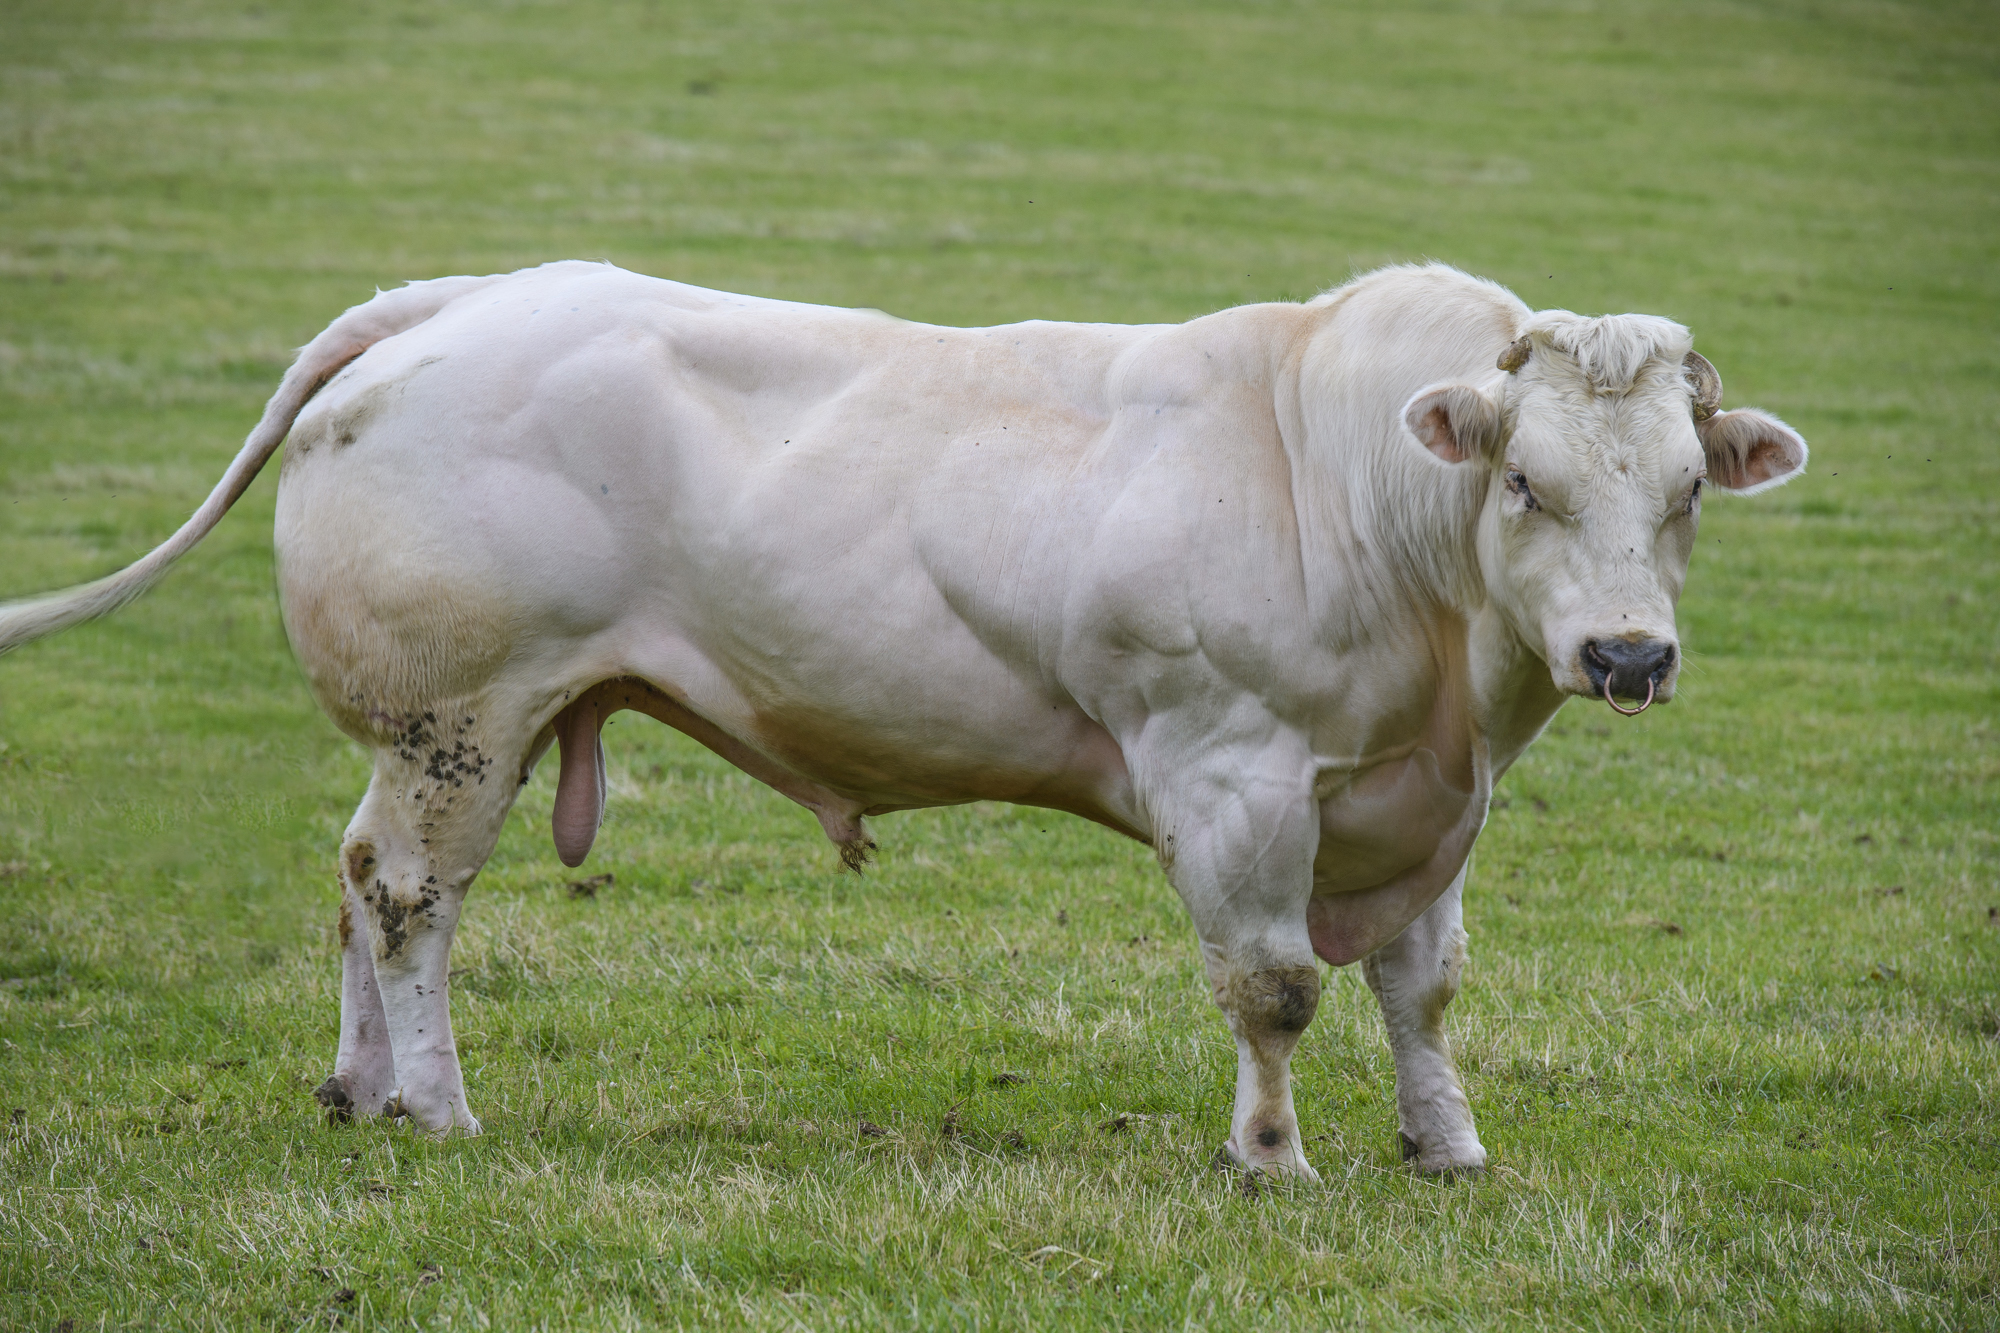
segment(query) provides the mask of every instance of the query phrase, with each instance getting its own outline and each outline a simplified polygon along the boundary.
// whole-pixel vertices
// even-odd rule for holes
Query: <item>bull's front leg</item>
[[[1364,976],[1380,1003],[1395,1064],[1398,1116],[1404,1157],[1426,1173],[1478,1173],[1487,1160],[1441,1024],[1444,1011],[1459,989],[1468,940],[1462,924],[1462,890],[1466,872],[1462,869],[1445,893],[1395,939],[1364,959]]]
[[[1275,954],[1260,947],[1233,950],[1204,939],[1203,954],[1217,1004],[1222,1008],[1237,1046],[1237,1083],[1226,1153],[1245,1169],[1295,1175],[1312,1181],[1319,1178],[1305,1157],[1291,1091],[1290,1060],[1317,1007],[1321,986],[1316,960],[1286,961],[1290,951]]]
[[[1318,831],[1317,808],[1311,803],[1309,755],[1285,763],[1268,749],[1240,769],[1189,785],[1173,803],[1174,815],[1155,848],[1194,919],[1213,996],[1226,1018],[1237,1047],[1237,1086],[1226,1153],[1248,1170],[1318,1179],[1305,1157],[1291,1091],[1290,1059],[1317,1009],[1322,983],[1305,924]]]

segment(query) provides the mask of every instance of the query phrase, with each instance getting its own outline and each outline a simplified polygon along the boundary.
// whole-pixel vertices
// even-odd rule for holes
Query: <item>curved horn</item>
[[[1684,359],[1684,370],[1693,387],[1695,396],[1693,414],[1696,421],[1704,421],[1717,413],[1722,395],[1722,382],[1713,365],[1698,353],[1690,351]]]
[[[1530,337],[1524,335],[1507,346],[1500,355],[1496,363],[1498,368],[1511,374],[1518,371],[1529,359],[1532,345]]]

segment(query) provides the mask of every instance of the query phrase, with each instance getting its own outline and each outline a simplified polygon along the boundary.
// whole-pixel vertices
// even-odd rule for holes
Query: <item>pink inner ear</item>
[[[1723,489],[1745,491],[1781,483],[1804,468],[1807,456],[1805,443],[1785,424],[1755,409],[1735,409],[1697,424],[1705,451],[1712,480]]]
[[[1742,480],[1736,484],[1746,487],[1760,484],[1792,470],[1792,461],[1782,443],[1766,436],[1755,441],[1741,465]]]
[[[1448,462],[1463,462],[1467,455],[1458,442],[1446,405],[1440,403],[1431,407],[1421,418],[1420,439],[1436,455]]]

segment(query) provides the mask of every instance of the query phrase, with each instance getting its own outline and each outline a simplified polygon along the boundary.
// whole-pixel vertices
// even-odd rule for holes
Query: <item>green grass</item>
[[[0,1327],[1801,1328],[2000,1328],[2000,389],[2000,23],[1979,3],[871,4],[0,2],[0,597],[63,585],[116,568],[166,535],[208,490],[297,345],[380,283],[583,256],[719,287],[968,324],[1028,317],[1175,321],[1240,301],[1303,296],[1375,263],[1435,256],[1510,284],[1534,305],[1663,313],[1691,323],[1736,403],[1776,410],[1813,442],[1812,474],[1773,496],[1711,505],[1682,612],[1689,667],[1677,704],[1631,723],[1576,705],[1505,781],[1466,898],[1474,961],[1449,1021],[1495,1171],[1477,1184],[1424,1182],[1398,1167],[1390,1063],[1365,986],[1338,972],[1298,1058],[1301,1119],[1326,1186],[1245,1193],[1209,1162],[1225,1131],[1232,1061],[1178,906],[1143,849],[1061,815],[984,806],[879,819],[880,871],[845,877],[809,817],[667,732],[627,716],[609,734],[614,799],[590,869],[618,877],[594,898],[571,898],[546,834],[552,774],[537,777],[468,904],[454,1004],[482,1139],[432,1142],[376,1124],[325,1128],[307,1092],[330,1068],[336,1029],[334,843],[365,782],[365,758],[317,713],[282,641],[271,583],[271,478],[156,592],[119,615],[0,660],[0,1113]]]

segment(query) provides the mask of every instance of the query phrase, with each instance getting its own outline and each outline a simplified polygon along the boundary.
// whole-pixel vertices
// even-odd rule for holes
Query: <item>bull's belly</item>
[[[1055,708],[1038,717],[1021,714],[972,719],[833,716],[822,710],[798,707],[760,713],[744,730],[751,744],[796,773],[852,798],[865,814],[991,800],[1063,810],[1089,818],[1143,838],[1121,752],[1110,736],[1077,709]]]
[[[648,680],[741,744],[837,796],[857,814],[995,800],[1067,810],[1144,837],[1121,749],[1108,733],[1070,701],[1036,688],[952,624],[948,614],[904,612],[890,652],[875,637],[816,622],[812,608],[770,609],[755,618],[760,625],[791,622],[784,645],[764,636],[747,643],[734,620],[679,607],[636,618],[606,637],[604,661]]]

